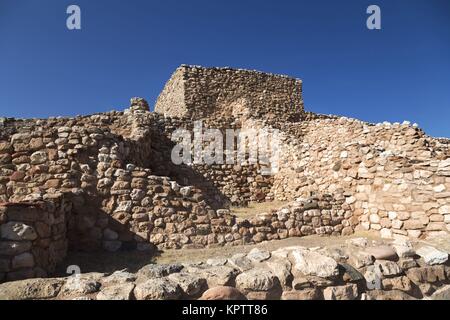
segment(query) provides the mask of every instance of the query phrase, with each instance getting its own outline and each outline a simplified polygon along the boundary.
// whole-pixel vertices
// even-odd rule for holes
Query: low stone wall
[[[124,270],[108,274],[97,272],[81,274],[63,278],[25,280],[0,284],[0,300],[10,299],[19,300],[43,299],[56,300],[198,300],[378,300],[448,300],[450,296],[450,267],[448,261],[448,252],[424,244],[399,241],[392,243],[374,241],[364,238],[357,238],[346,241],[330,241],[330,245],[311,248],[299,246],[283,247],[269,252],[262,246],[251,249],[243,247],[240,253],[213,257],[205,261],[178,262],[171,264],[154,264],[146,265],[134,273]]]
[[[66,218],[71,209],[70,202],[66,202],[63,195],[52,198],[46,197],[45,201],[29,203],[5,203],[0,205],[0,281],[9,281],[27,278],[40,277],[45,277],[53,272],[56,266],[66,256],[67,248],[66,228],[67,224]]]

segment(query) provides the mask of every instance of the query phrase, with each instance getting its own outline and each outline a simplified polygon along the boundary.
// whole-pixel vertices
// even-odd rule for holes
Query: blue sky
[[[305,105],[308,111],[344,115],[372,122],[410,120],[418,123],[430,135],[450,137],[450,0],[347,0],[343,1],[231,0],[148,1],[140,0],[0,0],[0,116],[15,117],[41,117],[86,114],[126,108],[131,96],[143,96],[152,106],[167,79],[177,66],[184,63],[211,66],[230,66],[290,75],[303,80]],[[71,4],[79,5],[82,12],[82,30],[71,31],[66,28],[66,7]],[[366,25],[366,8],[371,4],[380,5],[382,18],[382,30],[367,30]]]

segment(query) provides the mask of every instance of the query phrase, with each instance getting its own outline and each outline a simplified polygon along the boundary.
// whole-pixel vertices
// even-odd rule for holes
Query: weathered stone
[[[408,269],[406,272],[407,277],[412,281],[417,284],[428,282],[426,283],[433,283],[439,281],[443,281],[446,279],[445,270],[444,266],[440,265],[433,266],[414,268]]]
[[[402,273],[402,271],[398,264],[392,261],[389,261],[379,260],[374,263],[375,268],[379,269],[380,273],[384,276],[386,277],[390,277],[398,275]]]
[[[183,291],[187,296],[195,296],[201,293],[202,289],[206,287],[207,282],[206,279],[196,275],[183,272],[178,273],[169,274],[168,278],[175,283],[177,283]]]
[[[281,299],[284,300],[317,300],[321,299],[321,295],[319,289],[315,288],[307,288],[302,290],[298,290],[284,291],[282,294]]]
[[[355,300],[358,296],[358,289],[356,284],[349,284],[342,286],[328,287],[323,290],[324,299],[327,300]]]
[[[180,286],[167,278],[154,278],[144,282],[138,283],[134,289],[134,294],[137,300],[175,300],[180,298],[182,293]]]
[[[183,268],[184,267],[180,264],[150,264],[141,268],[137,273],[137,277],[139,281],[140,281],[153,278],[160,278],[165,277],[173,273],[175,273],[180,272]]]
[[[279,283],[278,279],[272,272],[265,269],[260,269],[256,268],[249,271],[244,272],[236,277],[236,286],[241,292],[256,291],[269,291],[275,288]]]
[[[371,301],[372,300],[415,300],[417,299],[413,297],[402,291],[398,290],[392,290],[388,291],[380,290],[374,290],[367,292],[367,294]]]
[[[241,271],[246,271],[251,269],[252,267],[253,269],[253,265],[250,259],[244,254],[234,254],[229,260],[228,258],[228,263],[232,266],[236,268]]]
[[[0,300],[29,300],[50,299],[56,297],[65,281],[61,279],[28,279],[24,280],[0,284]]]
[[[237,289],[233,287],[223,286],[217,286],[219,287],[214,287],[207,290],[206,290],[200,298],[200,300],[247,300],[245,296]]]
[[[294,268],[306,275],[318,276],[323,278],[336,276],[339,274],[338,265],[336,261],[330,258],[315,252],[307,250],[294,250],[292,254],[294,261]]]
[[[450,285],[443,286],[445,287],[440,288],[433,293],[430,298],[433,300],[450,300]]]
[[[123,284],[119,284],[106,287],[101,289],[101,291],[97,294],[96,299],[99,300],[131,300],[133,297],[133,291],[135,287],[135,284],[131,283],[121,283]]]
[[[425,262],[429,265],[443,264],[444,263],[448,260],[448,253],[437,249],[433,247],[429,246],[423,246],[416,250],[417,254],[423,258]]]
[[[266,250],[262,250],[258,248],[254,248],[247,254],[247,258],[255,262],[261,262],[269,259],[271,256],[270,252],[269,252]]]

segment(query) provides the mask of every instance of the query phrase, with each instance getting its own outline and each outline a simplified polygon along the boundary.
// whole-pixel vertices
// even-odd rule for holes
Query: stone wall
[[[447,232],[450,224],[450,152],[448,140],[429,137],[416,126],[408,124],[371,124],[343,117],[319,115],[302,111],[300,82],[289,78],[231,69],[207,69],[186,66],[179,68],[162,94],[156,108],[165,115],[149,112],[149,106],[143,99],[133,98],[130,107],[123,112],[115,111],[83,117],[38,119],[1,119],[0,124],[0,203],[37,203],[64,193],[71,205],[70,214],[66,218],[66,238],[70,250],[102,250],[172,248],[199,248],[218,245],[237,245],[311,234],[347,235],[357,230],[376,230],[386,237],[423,237]],[[233,164],[199,165],[174,165],[170,158],[173,142],[170,135],[178,128],[193,129],[193,120],[203,118],[206,127],[222,130],[267,127],[280,130],[282,155],[279,172],[272,176],[264,176],[260,165]],[[229,213],[229,204],[244,205],[251,201],[269,201],[273,198],[291,203],[276,211],[263,213],[252,219],[242,221]],[[183,117],[167,117],[173,113],[183,115],[181,107],[187,110]],[[169,101],[177,110],[165,109]],[[249,100],[236,108],[235,101]],[[9,259],[1,268],[11,268]]]
[[[64,195],[45,197],[45,201],[29,203],[5,203],[0,205],[0,282],[36,277],[45,277],[53,272],[56,266],[67,254],[67,240],[66,236],[67,226],[66,220],[71,208],[71,204],[65,200]]]
[[[418,128],[406,122],[402,124],[394,124],[386,123],[375,125],[352,119],[332,117],[328,119],[324,118],[291,125],[286,130],[293,139],[284,146],[285,161],[284,166],[275,178],[272,191],[277,199],[288,199],[300,196],[308,196],[316,192],[331,194],[338,198],[343,197],[353,213],[360,221],[359,229],[371,229],[379,231],[386,237],[396,237],[407,236],[416,238],[448,231],[450,227],[449,207],[450,197],[450,151],[447,144],[427,136]]]
[[[188,66],[184,65],[178,68],[166,85],[155,105],[155,112],[171,117],[183,117],[191,120],[195,119],[210,118],[245,117],[264,118],[270,120],[296,120],[303,112],[302,87],[302,81],[284,76],[270,74],[254,71],[226,68],[205,68],[197,66]]]

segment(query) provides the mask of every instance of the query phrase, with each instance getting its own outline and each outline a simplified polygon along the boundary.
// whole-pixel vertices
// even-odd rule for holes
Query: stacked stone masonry
[[[8,218],[8,211],[21,206],[40,212],[56,198],[64,197],[62,214],[65,227],[57,227],[46,221],[49,228],[62,230],[49,238],[66,238],[68,250],[101,250],[116,251],[122,249],[149,250],[171,248],[198,248],[221,245],[237,245],[313,234],[348,235],[357,230],[376,230],[386,237],[421,237],[448,232],[450,227],[450,150],[448,140],[429,137],[415,125],[385,123],[376,125],[342,117],[319,115],[303,111],[300,80],[250,71],[182,66],[177,70],[160,95],[153,113],[144,99],[132,98],[130,107],[123,112],[113,111],[84,117],[37,119],[0,119],[0,200],[3,204],[0,222],[5,231],[10,221],[24,224],[35,230],[38,219],[30,221]],[[178,128],[192,129],[194,120],[203,120],[205,128],[236,129],[269,127],[281,131],[281,155],[280,172],[271,176],[263,176],[260,165],[174,165],[170,159],[172,147],[171,134]],[[245,205],[251,201],[270,201],[275,199],[290,202],[278,210],[262,213],[249,220],[238,219],[230,213],[229,205]],[[15,247],[1,231],[1,278],[14,271],[11,252]],[[38,258],[33,251],[38,236],[24,252],[32,252],[27,268],[51,273],[54,263],[38,264]]]

